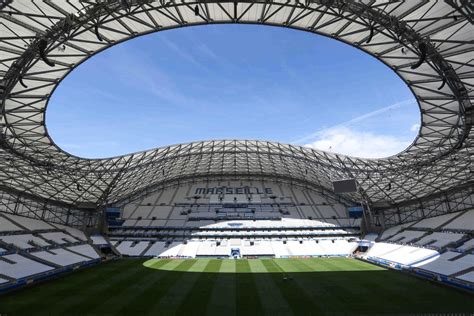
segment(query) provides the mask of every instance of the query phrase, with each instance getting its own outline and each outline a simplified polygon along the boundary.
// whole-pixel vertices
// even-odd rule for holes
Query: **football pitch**
[[[365,262],[344,258],[313,258],[309,259],[255,259],[243,260],[197,259],[123,259],[103,264],[15,292],[0,296],[0,315],[206,315],[352,315],[361,314],[366,315],[424,313],[474,312],[474,296],[395,271],[387,270]]]

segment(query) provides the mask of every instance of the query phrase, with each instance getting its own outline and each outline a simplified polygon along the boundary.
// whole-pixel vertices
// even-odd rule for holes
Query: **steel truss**
[[[228,175],[273,176],[304,181],[331,191],[331,180],[353,177],[357,179],[361,194],[346,194],[345,198],[356,202],[362,199],[376,208],[395,207],[401,203],[426,199],[443,191],[462,191],[473,176],[473,136],[470,132],[473,123],[474,49],[474,27],[460,0],[448,3],[441,1],[281,1],[169,1],[129,0],[73,1],[13,1],[0,8],[0,91],[2,98],[0,109],[0,185],[40,198],[66,203],[72,206],[87,202],[100,206],[126,199],[153,186],[185,178]],[[262,141],[209,141],[178,145],[106,159],[85,159],[68,154],[54,144],[47,132],[44,117],[49,98],[63,78],[78,65],[97,53],[113,45],[141,35],[173,28],[212,23],[245,23],[281,26],[317,33],[348,43],[377,58],[397,73],[408,85],[418,100],[421,116],[421,126],[418,137],[408,149],[394,156],[383,159],[364,159],[333,154],[302,147]]]
[[[88,228],[94,228],[98,227],[99,222],[101,215],[97,212],[86,211],[75,208],[73,208],[31,198],[21,194],[8,193],[5,191],[0,190],[0,209],[2,213],[7,213],[15,215],[24,216],[46,221],[52,223],[78,227],[84,230]]]
[[[180,178],[176,180],[167,182],[154,186],[149,186],[144,190],[115,203],[113,206],[122,207],[134,201],[140,200],[156,192],[167,188],[193,184],[194,183],[225,181],[240,181],[245,184],[252,182],[254,183],[263,181],[278,184],[284,184],[317,192],[326,197],[331,202],[344,204],[349,207],[354,205],[354,201],[346,199],[342,196],[335,194],[334,192],[322,187],[315,186],[313,182],[306,182],[292,178],[286,178],[271,176],[243,175],[236,174],[231,176],[213,176],[211,175],[203,177]]]
[[[414,203],[405,203],[396,207],[377,211],[376,219],[376,225],[387,227],[417,221],[427,217],[437,216],[449,213],[474,209],[474,185],[467,185],[462,188],[458,188],[452,191],[446,191],[429,197],[429,199],[418,201]]]

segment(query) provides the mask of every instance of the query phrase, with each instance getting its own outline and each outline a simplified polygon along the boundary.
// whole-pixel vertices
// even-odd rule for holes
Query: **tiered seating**
[[[51,245],[44,240],[44,239],[34,236],[31,234],[17,234],[19,235],[14,235],[0,236],[0,240],[8,244],[10,244],[18,248],[23,249],[32,249],[38,247],[42,247],[49,246]]]
[[[443,215],[424,219],[416,223],[412,226],[410,227],[416,228],[420,228],[433,229],[438,228],[453,218],[459,215],[459,212],[455,213],[451,213]]]
[[[306,244],[304,241],[293,240],[295,241],[287,241],[286,246],[287,249],[291,256],[303,256],[314,255],[315,251],[315,246],[314,240],[311,246],[308,241]]]
[[[204,241],[202,242],[201,242],[198,249],[196,253],[197,256],[215,256],[216,254],[216,242],[214,241]],[[231,252],[227,252],[227,246],[226,248],[226,254],[224,255],[229,255],[230,253]]]
[[[41,233],[40,236],[47,240],[52,241],[57,244],[61,244],[75,243],[79,241],[73,237],[62,232],[51,232],[49,233]]]
[[[409,243],[416,239],[421,237],[422,236],[427,233],[424,231],[412,231],[406,230],[402,232],[401,232],[390,238],[387,240],[399,243]]]
[[[109,226],[108,236],[112,240],[122,241],[114,246],[121,254],[134,255],[182,257],[207,256],[229,256],[232,248],[239,248],[242,255],[292,255],[286,250],[287,246],[282,247],[276,243],[284,240],[303,241],[299,255],[350,255],[355,248],[355,243],[348,243],[346,239],[358,236],[360,219],[350,219],[345,205],[307,187],[262,181],[254,182],[229,180],[203,181],[182,185],[168,187],[131,202],[123,206],[121,216],[124,221],[122,225]],[[132,241],[156,242],[141,252],[132,248]],[[317,244],[313,239],[328,239]]]
[[[334,200],[330,200],[319,192],[298,186],[272,183],[246,183],[242,181],[222,181],[218,182],[205,181],[192,184],[168,187],[123,206],[122,211],[123,222],[122,227],[198,227],[208,224],[205,222],[238,219],[244,220],[255,219],[261,220],[288,217],[298,219],[321,219],[332,223],[338,226],[360,226],[360,219],[349,219],[347,215],[346,206]]]
[[[367,234],[364,238],[364,240],[373,241],[375,241],[377,239],[378,235],[376,234]]]
[[[132,256],[140,256],[145,250],[149,245],[149,242],[145,241],[136,242],[132,241],[122,241],[116,248],[120,253],[125,255]]]
[[[430,247],[441,248],[446,246],[451,243],[458,241],[464,237],[464,235],[459,233],[451,233],[435,232],[425,237],[424,237],[416,242],[416,244],[421,245],[426,245]]]
[[[164,241],[156,243],[143,255],[152,256],[169,257],[224,256],[226,257],[230,255],[232,249],[238,248],[242,256],[273,256],[277,257],[300,256],[344,256],[351,255],[357,247],[358,242],[350,242],[345,239],[327,240],[321,239],[317,241],[313,239],[297,240],[265,240],[253,239],[249,240],[232,239],[228,240],[192,240],[185,242],[174,242],[166,248]],[[123,253],[118,247],[117,249]]]
[[[24,257],[20,255],[16,254],[12,254],[1,257],[0,262],[0,269],[1,273],[9,277],[13,278],[18,279],[30,276],[52,270],[55,268],[46,265]],[[2,258],[8,260],[8,263]]]
[[[410,265],[417,266],[421,262],[431,259],[437,256],[438,252],[434,250],[403,245],[394,244],[386,243],[377,243],[371,247],[365,256],[374,258],[381,259],[405,265]]]
[[[457,249],[457,250],[462,251],[468,251],[472,249],[474,249],[474,238],[465,242],[460,246]]]
[[[448,276],[456,273],[466,269],[474,267],[474,255],[468,254],[458,259],[453,259],[460,256],[460,254],[456,252],[449,251],[444,253],[436,260],[424,265],[420,266],[420,268],[426,270],[440,274]]]
[[[161,254],[164,251],[166,244],[165,242],[156,242],[145,252],[144,256],[157,256]]]
[[[457,230],[470,231],[474,230],[474,225],[473,227],[474,219],[474,210],[470,210],[465,213],[459,217],[454,219],[453,221],[444,226],[443,225],[443,229],[450,229]]]
[[[177,242],[173,242],[162,252],[160,256],[165,257],[178,257],[181,250],[182,244],[183,243]]]
[[[244,241],[243,246],[239,248],[242,256],[274,256],[274,254],[273,250],[269,241],[255,241],[253,245],[251,245],[250,241]]]
[[[273,250],[274,255],[278,258],[287,257],[291,255],[291,254],[286,245],[280,240],[273,240],[275,241],[271,241],[271,246]]]
[[[389,228],[383,231],[382,235],[380,236],[380,240],[384,240],[396,234],[403,229],[403,226],[399,225],[397,225]]]
[[[108,245],[109,243],[107,242],[103,236],[99,235],[92,235],[94,236],[90,236],[90,238],[92,241],[94,245]]]
[[[181,249],[179,253],[179,256],[187,257],[191,257],[192,258],[196,257],[197,252],[200,245],[200,242],[198,241],[191,241],[181,247]]]
[[[473,230],[474,216],[474,209],[466,212],[459,212],[423,219],[419,221],[393,227],[384,231],[380,239],[383,240],[387,238],[391,243],[375,243],[366,254],[366,258],[384,263],[396,263],[413,267],[415,272],[425,275],[429,272],[430,275],[436,275],[441,281],[444,277],[448,277],[452,280],[460,280],[472,282],[474,278],[474,255],[469,253],[474,247],[474,239],[468,239],[469,232]],[[418,245],[419,247],[403,245],[408,243]],[[436,251],[431,249],[438,249],[441,255]],[[450,250],[443,253],[446,249]]]
[[[28,282],[53,274],[61,273],[70,269],[99,260],[99,256],[91,246],[83,243],[88,240],[84,233],[77,229],[61,225],[47,223],[43,221],[15,215],[1,213],[0,218],[0,241],[2,245],[0,249],[0,273],[15,280],[0,280],[0,285],[3,289],[11,287],[18,279],[29,278]]]
[[[99,259],[100,257],[94,249],[93,247],[87,244],[82,244],[84,245],[80,245],[68,247],[65,249],[67,249],[80,254],[86,257],[93,259]]]
[[[62,266],[66,266],[83,262],[89,261],[90,259],[73,253],[69,251],[60,248],[58,249],[54,249],[46,251],[34,252],[30,254],[36,257],[56,264]]]
[[[81,230],[71,227],[63,225],[58,224],[54,224],[55,227],[59,229],[63,230],[77,239],[82,241],[86,241],[88,240],[86,235]]]
[[[32,231],[41,230],[46,230],[55,229],[55,227],[43,221],[30,218],[21,216],[14,215],[6,213],[2,214],[18,225],[20,225],[28,230]]]
[[[14,224],[6,218],[0,216],[0,232],[6,232],[19,231],[24,230],[18,226]]]
[[[470,282],[474,283],[474,271],[458,276],[459,279]]]

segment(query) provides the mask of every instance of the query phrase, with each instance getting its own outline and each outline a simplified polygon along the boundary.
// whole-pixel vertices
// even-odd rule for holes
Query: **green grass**
[[[474,312],[474,296],[398,272],[384,269],[361,261],[343,258],[314,258],[310,259],[273,259],[229,260],[207,259],[177,260],[163,259],[159,260],[127,259],[108,263],[74,273],[59,279],[26,288],[0,297],[0,315],[149,315],[262,315],[315,315],[394,314],[448,312]]]

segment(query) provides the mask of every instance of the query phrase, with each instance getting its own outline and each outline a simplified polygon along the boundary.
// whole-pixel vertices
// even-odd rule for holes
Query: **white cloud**
[[[410,131],[414,132],[418,132],[419,128],[420,128],[420,124],[413,124],[410,129]]]
[[[321,136],[331,130],[338,129],[345,127],[348,127],[355,124],[355,123],[359,123],[364,121],[368,119],[382,114],[388,111],[399,108],[403,106],[410,105],[416,103],[416,99],[407,99],[402,101],[394,103],[390,105],[359,116],[347,121],[340,123],[329,128],[319,130],[293,141],[293,143],[300,144],[319,139]]]
[[[359,131],[346,127],[335,127],[319,133],[316,140],[310,143],[304,145],[304,146],[320,150],[354,156],[364,158],[380,158],[387,157],[400,152],[409,146],[411,141],[397,138],[392,136]]]

